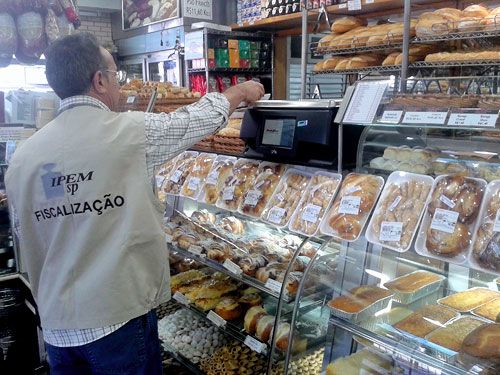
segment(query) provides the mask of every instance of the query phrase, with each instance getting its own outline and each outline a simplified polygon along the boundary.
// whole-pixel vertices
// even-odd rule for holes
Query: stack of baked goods
[[[212,168],[206,178],[204,187],[202,188],[202,192],[199,198],[200,201],[204,203],[213,205],[216,204],[218,198],[226,180],[232,173],[233,168],[236,161],[235,157],[218,156],[214,162]]]
[[[199,193],[208,174],[211,169],[216,156],[215,154],[202,153],[197,156],[190,174],[186,179],[182,187],[181,191],[181,195],[187,197],[195,199],[197,198]]]
[[[172,167],[168,176],[163,182],[161,190],[167,194],[178,195],[187,178],[191,173],[195,163],[198,153],[196,152],[184,152],[177,156],[174,160],[172,165],[169,163]]]
[[[398,147],[388,147],[384,149],[383,157],[378,157],[370,161],[370,167],[372,168],[393,171],[397,170],[407,172],[412,172],[424,174],[428,174],[432,172],[432,162],[438,157],[439,153],[438,151],[434,149],[417,147],[412,148],[405,145]]]
[[[486,49],[482,50],[466,51],[448,52],[444,52],[434,53],[428,54],[425,58],[425,62],[433,63],[438,62],[463,62],[486,61],[495,61],[500,60],[500,51],[496,49]]]
[[[242,119],[238,118],[230,118],[227,126],[215,134],[213,142],[213,147],[215,151],[224,153],[235,154],[242,154],[245,149],[245,143],[240,137],[240,133],[241,129]]]
[[[482,205],[479,225],[475,237],[472,253],[470,259],[473,265],[489,270],[500,272],[500,181],[497,180],[488,184],[485,194],[485,198]]]

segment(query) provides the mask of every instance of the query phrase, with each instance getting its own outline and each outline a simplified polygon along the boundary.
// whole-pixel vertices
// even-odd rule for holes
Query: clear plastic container
[[[293,168],[292,169],[288,169],[284,176],[281,180],[273,195],[260,218],[264,221],[280,227],[286,227],[299,203],[304,190],[305,190],[313,174]]]
[[[458,264],[466,263],[472,241],[472,236],[486,184],[485,180],[455,175],[441,175],[436,178],[430,200],[427,206],[415,247],[417,253],[424,256]]]
[[[166,198],[166,194],[163,190],[163,186],[171,172],[174,168],[180,155],[179,155],[166,162],[156,169],[155,174],[155,181],[157,194],[158,198],[161,202],[165,202]]]
[[[256,176],[260,162],[256,160],[244,159],[238,159],[233,168],[232,173],[225,181],[222,189],[219,193],[219,196],[216,204],[219,208],[231,211],[236,211],[242,200],[246,191],[252,186]]]
[[[483,201],[480,210],[478,223],[474,233],[472,241],[473,245],[468,257],[469,263],[473,268],[490,272],[500,272],[500,184],[500,180],[496,180],[491,182],[487,185]]]
[[[360,236],[367,221],[375,205],[384,185],[384,179],[380,176],[352,173],[345,177],[339,192],[331,208],[321,224],[320,230],[322,234],[328,235],[343,240],[350,242],[356,241]]]
[[[232,173],[233,167],[237,160],[236,157],[220,155],[215,160],[210,171],[207,176],[201,189],[198,197],[198,201],[205,204],[215,205],[226,180]]]
[[[389,177],[374,212],[367,229],[366,237],[369,242],[380,245],[398,252],[404,252],[409,249],[415,235],[425,207],[428,201],[433,183],[433,177],[405,172],[393,172]]]
[[[258,173],[253,184],[245,194],[238,208],[239,213],[257,218],[261,218],[260,217],[268,202],[275,190],[281,178],[284,174],[286,170],[286,165],[266,162],[262,162],[259,167]]]
[[[192,170],[190,174],[186,179],[182,187],[180,194],[181,196],[193,199],[197,199],[202,187],[205,180],[212,167],[213,163],[217,156],[216,154],[206,153],[200,153],[197,157],[193,166]]]
[[[292,217],[289,227],[291,231],[307,236],[314,236],[317,232],[324,217],[340,185],[342,178],[341,174],[319,171],[314,174],[309,183],[296,210]]]
[[[162,185],[162,191],[167,194],[175,195],[179,195],[182,187],[188,176],[189,176],[194,165],[195,160],[199,153],[194,151],[185,151],[178,156],[174,165],[171,172],[165,180]]]

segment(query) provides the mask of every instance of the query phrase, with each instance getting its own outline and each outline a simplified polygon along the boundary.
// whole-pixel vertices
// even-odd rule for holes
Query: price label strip
[[[302,220],[315,224],[318,220],[319,215],[321,211],[322,207],[312,204],[308,204],[304,209],[301,215]]]
[[[281,292],[282,288],[282,283],[278,281],[272,279],[268,279],[265,284],[265,287],[272,291],[273,291],[279,294]]]
[[[393,242],[400,242],[403,229],[403,222],[382,222],[381,227],[379,239],[380,241]]]
[[[498,112],[496,113],[452,113],[448,121],[448,126],[455,126],[478,127],[495,127],[498,120]]]
[[[189,305],[189,301],[184,294],[183,294],[179,292],[175,292],[172,298],[181,304],[188,306]]]
[[[218,327],[225,327],[227,323],[228,322],[212,310],[211,309],[207,315],[207,319],[211,321],[212,323]]]
[[[238,275],[239,277],[242,273],[243,272],[241,268],[236,264],[229,259],[226,259],[223,264],[224,269],[225,268],[232,273]]]
[[[380,118],[379,122],[393,124],[397,124],[400,122],[403,115],[403,111],[401,110],[385,110],[383,113],[382,117]]]
[[[444,125],[448,114],[448,112],[429,112],[411,111],[407,111],[405,114],[402,122],[406,124],[419,124],[440,125]]]
[[[247,335],[244,341],[244,344],[250,348],[251,350],[256,352],[260,354],[265,353],[267,348],[266,344],[263,343],[256,339],[251,336]]]
[[[285,217],[286,213],[285,209],[277,207],[272,207],[269,212],[268,219],[271,223],[278,224],[280,224],[282,221],[283,217]]]
[[[338,211],[340,214],[357,215],[359,214],[359,210],[361,202],[361,197],[357,196],[344,196],[341,201],[339,207],[339,211]]]
[[[459,217],[459,213],[457,212],[437,208],[432,219],[431,225],[431,229],[441,231],[446,233],[453,234]]]
[[[201,246],[195,245],[190,245],[188,249],[188,253],[189,252],[195,255],[200,256],[204,256],[203,252],[203,248]]]
[[[255,207],[259,201],[259,200],[262,195],[261,191],[257,190],[249,190],[245,198],[244,205],[247,206]]]

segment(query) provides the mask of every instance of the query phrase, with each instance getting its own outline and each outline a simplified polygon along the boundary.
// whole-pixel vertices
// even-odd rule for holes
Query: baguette
[[[331,31],[335,33],[344,33],[352,30],[360,26],[366,26],[366,20],[361,19],[356,17],[348,16],[341,18],[334,21],[331,27]]]
[[[400,53],[398,52],[393,52],[390,54],[383,60],[382,65],[383,66],[397,65],[396,64],[396,59],[399,54],[400,56]]]

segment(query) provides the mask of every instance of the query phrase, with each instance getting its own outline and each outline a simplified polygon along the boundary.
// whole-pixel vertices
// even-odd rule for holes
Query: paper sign
[[[347,6],[349,11],[361,10],[362,8],[361,4],[361,0],[348,0]]]
[[[224,269],[225,268],[232,273],[236,274],[237,275],[241,275],[243,271],[242,270],[240,267],[229,259],[226,259],[223,264]]]
[[[228,322],[212,310],[211,309],[207,315],[207,319],[209,320],[215,325],[219,327],[224,327],[227,323]]]
[[[250,206],[255,207],[257,204],[259,200],[262,195],[261,191],[257,190],[249,190],[245,198],[244,205],[246,206]]]
[[[341,214],[358,215],[359,213],[359,209],[361,201],[361,197],[357,196],[344,196],[341,201],[339,207],[339,211],[337,211]]]
[[[235,188],[236,187],[232,186],[224,189],[223,194],[223,200],[225,201],[229,201],[233,200],[234,196]]]
[[[322,207],[312,204],[308,204],[304,209],[301,215],[302,220],[312,223],[316,223],[318,221],[318,217],[322,208]]]
[[[189,301],[186,297],[186,296],[181,293],[177,291],[177,293],[176,291],[172,297],[172,298],[181,304],[188,306],[189,305]]]
[[[343,122],[353,124],[369,124],[373,122],[375,116],[384,93],[388,86],[388,81],[378,81],[376,82],[360,82],[358,83],[349,103],[347,110],[344,116]]]
[[[246,345],[252,350],[258,353],[263,353],[266,351],[267,345],[259,341],[251,336],[246,336],[244,343]]]
[[[455,203],[450,199],[444,195],[441,195],[439,199],[442,202],[450,208],[453,209],[455,207]]]
[[[173,183],[178,183],[183,173],[181,170],[176,170],[170,177],[170,181],[175,182]]]
[[[468,126],[475,127],[473,126],[482,127],[495,127],[498,119],[498,113],[494,114],[468,113],[452,113],[449,118],[448,125],[453,126]]]
[[[411,111],[407,111],[405,114],[402,122],[406,124],[417,124],[438,125],[444,125],[448,114],[448,112],[427,112]]]
[[[400,121],[403,114],[403,110],[385,110],[379,122],[388,123],[398,124]]]
[[[455,229],[456,224],[458,220],[459,214],[458,212],[451,211],[437,208],[434,214],[431,224],[431,229],[441,231],[446,233],[453,234]]]
[[[183,17],[195,18],[199,19],[212,20],[213,18],[213,7],[212,0],[183,0]]]
[[[136,98],[135,96],[129,96],[127,99],[127,104],[133,104],[135,102]]]
[[[347,8],[347,4],[345,3],[340,3],[342,4],[338,4],[338,9],[343,9]]]
[[[500,232],[500,208],[498,211],[497,209],[496,217],[493,229],[494,232]]]
[[[382,222],[381,227],[379,239],[381,241],[396,242],[400,242],[403,228],[403,222]]]
[[[269,278],[266,282],[265,286],[270,290],[276,292],[276,293],[280,293],[282,288],[282,283],[275,280]]]
[[[268,217],[268,220],[272,223],[276,224],[280,224],[281,223],[283,218],[286,214],[286,213],[285,209],[277,207],[274,207],[270,209]]]

